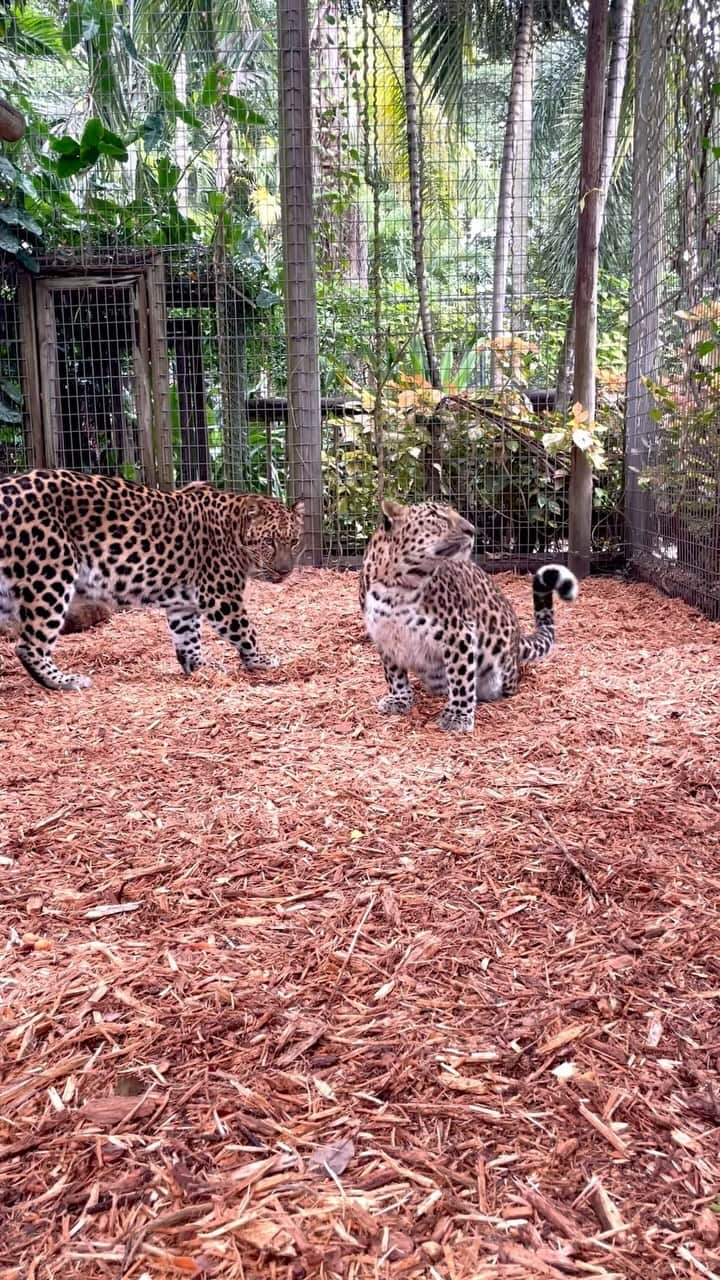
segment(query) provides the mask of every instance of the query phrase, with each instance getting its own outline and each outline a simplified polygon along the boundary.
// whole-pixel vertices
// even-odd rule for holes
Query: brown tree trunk
[[[608,73],[603,132],[603,147],[600,178],[601,196],[600,228],[601,234],[615,157],[619,122],[626,80],[633,9],[633,0],[612,0],[610,22],[612,43]],[[556,407],[558,412],[568,413],[570,394],[573,379],[575,311],[573,302],[568,319],[563,346],[558,366]]]

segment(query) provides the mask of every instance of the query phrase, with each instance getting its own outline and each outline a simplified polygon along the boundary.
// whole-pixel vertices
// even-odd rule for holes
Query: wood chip
[[[283,660],[280,669],[247,677],[211,632],[203,640],[211,665],[187,678],[178,669],[162,616],[118,614],[101,630],[61,638],[57,653],[64,668],[93,674],[94,687],[69,699],[43,692],[26,679],[9,642],[0,638],[2,964],[0,968],[0,1159],[2,1163],[2,1267],[13,1280],[112,1276],[284,1276],[425,1277],[429,1280],[656,1279],[717,1273],[715,1191],[720,1185],[717,1000],[720,939],[720,744],[718,628],[645,587],[592,577],[572,610],[559,607],[552,659],[527,673],[515,698],[480,707],[475,735],[451,739],[435,728],[440,704],[419,690],[411,716],[396,722],[376,714],[384,676],[372,646],[364,643],[354,574],[301,571],[280,588],[253,582],[248,603],[263,645]],[[529,577],[500,578],[524,623],[533,622]]]

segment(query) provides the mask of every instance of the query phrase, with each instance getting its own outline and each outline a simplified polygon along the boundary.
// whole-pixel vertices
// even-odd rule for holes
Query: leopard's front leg
[[[477,640],[474,630],[469,629],[445,636],[445,648],[444,655],[449,694],[448,703],[439,720],[440,727],[445,731],[471,733],[474,729],[476,701],[477,659]]]
[[[406,715],[410,710],[413,703],[413,693],[409,683],[407,672],[383,657],[383,666],[389,693],[378,701],[378,709],[382,714],[391,715]]]
[[[231,644],[238,654],[247,672],[278,668],[279,660],[259,653],[256,632],[250,620],[240,591],[235,599],[224,597],[212,597],[201,599],[201,609],[208,621],[217,633]]]

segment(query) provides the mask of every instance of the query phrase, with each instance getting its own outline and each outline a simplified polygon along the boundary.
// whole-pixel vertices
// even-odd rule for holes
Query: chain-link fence
[[[641,573],[669,592],[683,596],[715,618],[720,618],[720,12],[715,4],[685,0],[677,7],[644,0],[638,14],[632,291],[629,340],[627,438],[627,537],[630,557]]]

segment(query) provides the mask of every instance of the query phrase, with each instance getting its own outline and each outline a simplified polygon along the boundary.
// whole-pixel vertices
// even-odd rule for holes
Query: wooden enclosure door
[[[40,277],[34,281],[34,323],[37,349],[35,394],[30,387],[26,397],[33,439],[42,443],[40,465],[124,476],[152,486],[173,487],[173,464],[169,412],[167,343],[163,283],[153,267],[147,269],[81,276],[59,275]],[[32,417],[41,414],[40,428]]]

